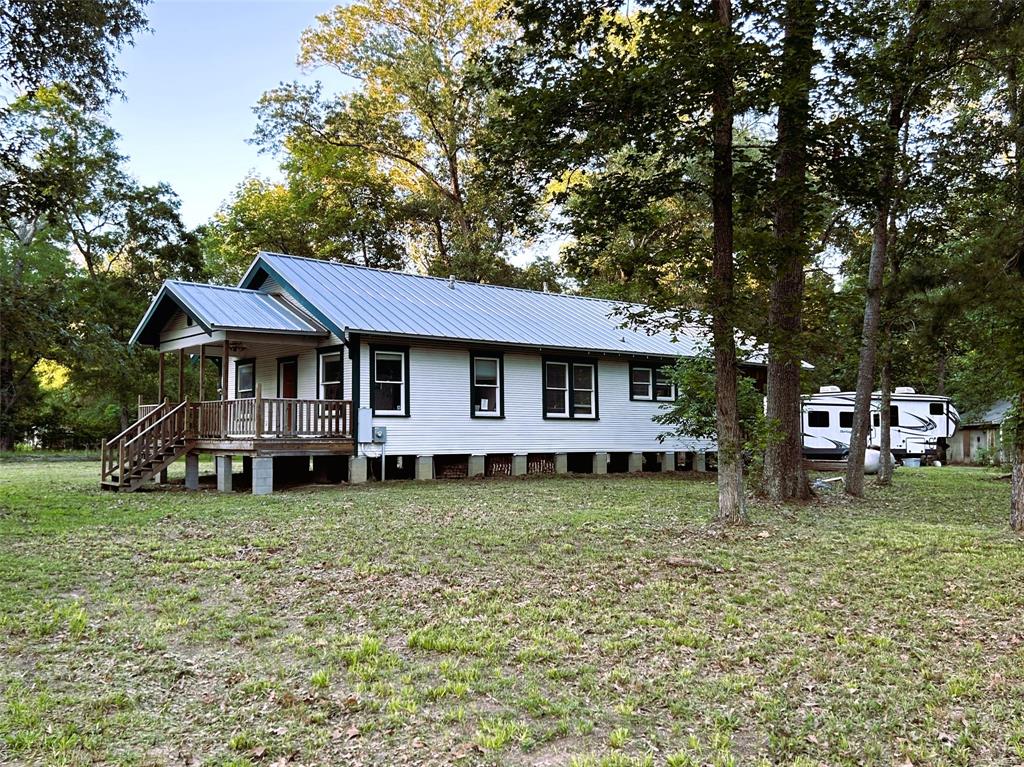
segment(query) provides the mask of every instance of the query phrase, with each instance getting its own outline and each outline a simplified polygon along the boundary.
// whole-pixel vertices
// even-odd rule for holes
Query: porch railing
[[[352,405],[350,400],[330,400],[256,397],[245,399],[219,400],[185,403],[185,436],[189,439],[269,438],[351,437],[352,432]],[[112,449],[122,437],[130,438],[152,423],[172,406],[164,404],[158,405],[140,405],[140,421],[107,444]]]

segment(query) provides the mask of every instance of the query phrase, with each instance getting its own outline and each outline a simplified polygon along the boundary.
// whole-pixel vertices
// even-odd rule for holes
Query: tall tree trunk
[[[891,353],[891,338],[888,331],[886,337],[886,355],[881,368],[880,383],[881,392],[879,413],[880,417],[880,428],[879,443],[880,453],[878,474],[876,478],[877,485],[886,486],[891,484],[893,472],[893,465],[891,451],[891,375],[892,368]]]
[[[1010,528],[1018,532],[1024,532],[1024,390],[1018,394],[1013,425],[1013,431],[1009,448],[1011,456],[1011,487],[1010,510]]]
[[[807,201],[806,177],[807,155],[807,137],[817,6],[815,0],[787,0],[785,11],[785,27],[782,56],[782,74],[778,100],[778,113],[774,231],[779,258],[778,271],[771,287],[769,315],[770,343],[768,363],[766,417],[781,427],[781,437],[768,446],[765,458],[765,484],[769,497],[778,502],[810,497],[810,488],[803,468],[801,406],[800,398],[802,309],[804,289],[804,268],[809,256],[804,224]]]
[[[731,9],[730,0],[712,0],[713,15],[722,29],[722,55],[716,66],[712,110],[713,136],[713,165],[711,198],[713,217],[713,246],[712,327],[715,352],[718,461],[718,521],[728,524],[745,523],[747,519],[743,487],[742,438],[738,418],[736,344],[733,323],[734,297],[733,226],[733,164],[732,160],[733,122],[733,83]]]

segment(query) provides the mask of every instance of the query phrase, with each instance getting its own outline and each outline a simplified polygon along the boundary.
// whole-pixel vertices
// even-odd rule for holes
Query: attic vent
[[[818,393],[838,393],[842,390],[837,386],[821,386]]]
[[[455,289],[455,275],[449,275],[449,286],[448,284],[449,289]]]
[[[543,281],[542,286],[543,292],[547,293],[549,290],[547,281]]]
[[[914,387],[895,387],[894,392],[896,394],[916,394]]]

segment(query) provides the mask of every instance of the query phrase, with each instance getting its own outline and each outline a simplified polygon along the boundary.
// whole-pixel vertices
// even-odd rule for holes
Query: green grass
[[[99,492],[95,462],[22,462],[0,465],[0,762],[33,764],[214,765],[304,764],[613,765],[1016,765],[1024,762],[1024,542],[1007,530],[1008,486],[981,469],[900,470],[891,489],[870,488],[867,500],[853,503],[831,494],[795,511],[752,505],[753,527],[732,531],[713,527],[714,484],[670,476],[541,479],[307,488],[261,497],[175,490],[122,495]]]

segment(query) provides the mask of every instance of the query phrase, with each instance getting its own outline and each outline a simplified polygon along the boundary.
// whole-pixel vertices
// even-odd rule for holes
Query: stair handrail
[[[121,432],[106,443],[108,447],[113,447],[119,440],[123,438],[131,431],[137,428],[146,421],[158,415],[162,409],[169,405],[169,400],[165,400],[164,402],[159,404],[156,408],[145,416],[137,420]]]
[[[147,434],[168,419],[175,415],[189,404],[186,400],[177,405],[158,420],[153,423],[125,442],[126,448],[137,440]]]

